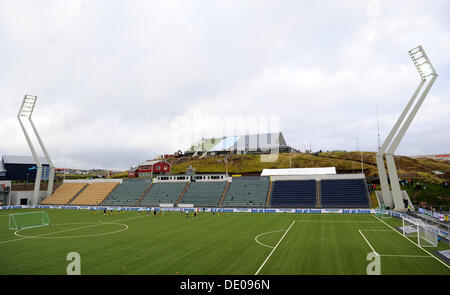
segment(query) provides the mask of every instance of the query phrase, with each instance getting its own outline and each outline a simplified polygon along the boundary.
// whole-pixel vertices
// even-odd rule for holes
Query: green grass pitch
[[[401,226],[401,220],[393,218],[381,221],[372,215],[344,214],[293,214],[245,213],[200,213],[196,220],[191,214],[188,218],[177,212],[165,212],[161,217],[129,211],[116,215],[103,216],[103,212],[95,214],[87,210],[69,210],[51,209],[47,210],[52,225],[16,231],[8,229],[8,217],[9,213],[44,211],[40,209],[0,210],[0,274],[66,274],[67,261],[66,257],[69,252],[78,252],[81,257],[81,275],[139,275],[143,274],[184,275],[251,275],[255,274],[268,275],[274,274],[281,275],[365,275],[369,262],[366,258],[372,247],[381,257],[381,274],[450,274],[450,267],[437,258],[430,255],[435,248],[420,248],[388,226]],[[448,249],[448,245],[440,243],[438,249]]]

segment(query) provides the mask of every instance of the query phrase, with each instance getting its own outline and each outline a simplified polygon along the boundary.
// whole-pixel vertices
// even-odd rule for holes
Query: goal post
[[[403,217],[402,220],[403,226],[401,229],[404,236],[409,238],[416,242],[418,246],[423,247],[437,247],[438,243],[438,231],[436,227],[426,223],[420,219],[416,218],[408,217]]]
[[[37,211],[39,212],[16,213],[9,215],[9,230],[18,230],[30,228],[46,226],[50,225],[50,220],[46,211]]]

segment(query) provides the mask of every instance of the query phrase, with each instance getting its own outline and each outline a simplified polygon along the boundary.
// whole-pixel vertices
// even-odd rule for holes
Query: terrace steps
[[[138,201],[137,200],[136,205],[137,207],[140,206],[141,203],[144,198],[153,186],[155,184],[152,182],[146,189],[142,194]]]
[[[270,207],[270,199],[272,191],[273,186],[273,182],[271,180],[269,186],[269,187],[267,195],[266,203],[265,207],[268,208]]]
[[[82,187],[82,189],[73,196],[65,205],[68,205],[80,195],[89,185],[89,183],[86,183],[86,185]]]
[[[316,208],[320,208],[322,207],[320,201],[320,181],[316,181]]]
[[[120,184],[117,182],[93,182],[69,204],[74,205],[98,205],[102,203],[115,187]]]
[[[79,194],[87,185],[87,183],[64,183],[58,187],[52,194],[44,199],[38,204],[45,205],[65,205],[79,195]]]
[[[223,202],[226,196],[228,191],[231,184],[231,182],[227,182],[227,183],[222,194],[218,204],[218,207],[222,207]]]
[[[189,188],[190,186],[190,182],[188,181],[180,194],[175,203],[175,206],[179,206],[178,205],[182,200],[186,192]]]
[[[118,189],[117,188],[121,185],[119,184],[120,185],[116,185],[106,196],[101,202],[99,205],[103,205],[103,204],[114,191]]]

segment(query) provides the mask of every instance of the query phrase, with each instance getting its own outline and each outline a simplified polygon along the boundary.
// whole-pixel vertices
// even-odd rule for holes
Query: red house
[[[129,171],[129,177],[153,177],[157,175],[169,174],[171,171],[171,165],[168,163],[162,160],[149,160],[144,163],[140,165],[136,168],[132,170]]]
[[[128,177],[131,178],[135,178],[139,177],[138,168],[136,167],[137,168],[132,168],[132,169],[128,171]]]

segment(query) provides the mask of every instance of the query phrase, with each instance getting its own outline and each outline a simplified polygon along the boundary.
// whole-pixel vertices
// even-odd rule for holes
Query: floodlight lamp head
[[[31,118],[37,98],[37,96],[29,95],[25,95],[23,101],[19,110],[18,117],[26,117]]]
[[[419,46],[409,51],[409,54],[419,73],[422,79],[422,80],[426,80],[427,77],[432,76],[438,76],[435,70],[427,56],[421,45],[419,45]]]

